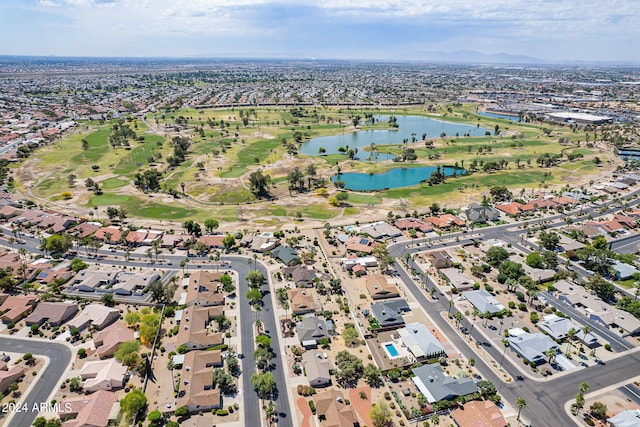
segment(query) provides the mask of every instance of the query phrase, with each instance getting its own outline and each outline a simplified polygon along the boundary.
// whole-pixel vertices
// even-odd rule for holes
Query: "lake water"
[[[520,120],[519,116],[514,116],[503,114],[494,113],[486,112],[479,112],[478,114],[482,116],[493,118],[496,118],[509,120],[515,122],[520,122]]]
[[[373,174],[349,172],[332,176],[330,181],[334,182],[339,179],[345,182],[345,188],[356,191],[372,191],[403,187],[417,185],[421,182],[429,179],[432,173],[436,171],[436,167],[429,166],[408,168],[398,167],[379,174]],[[440,168],[446,176],[451,176],[456,168],[450,167]],[[466,173],[463,169],[459,169],[455,172],[458,174]]]
[[[418,142],[411,144],[413,133],[418,140],[422,140],[422,134],[426,132],[427,138],[435,138],[440,136],[443,132],[449,137],[461,136],[468,133],[472,136],[484,136],[488,129],[474,125],[454,123],[417,116],[396,116],[399,128],[394,130],[363,130],[355,132],[350,132],[338,135],[314,138],[300,145],[300,153],[312,156],[318,156],[320,146],[326,150],[325,154],[332,154],[339,153],[338,147],[358,148],[357,158],[361,160],[368,160],[370,153],[361,149],[365,147],[370,147],[371,143],[378,145],[401,144],[405,138],[409,140],[409,146],[415,145],[425,147]],[[376,160],[384,160],[393,159],[394,155],[386,153],[382,146]],[[387,122],[390,116],[377,116],[376,119],[381,122]]]

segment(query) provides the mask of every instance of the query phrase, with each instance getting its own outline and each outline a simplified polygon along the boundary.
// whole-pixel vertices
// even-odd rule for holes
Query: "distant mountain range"
[[[416,57],[421,57],[421,60],[450,63],[486,63],[509,64],[543,64],[547,62],[538,58],[522,55],[515,55],[504,53],[489,54],[476,51],[464,50],[453,51],[455,52],[435,51],[429,51],[421,53],[417,53]]]

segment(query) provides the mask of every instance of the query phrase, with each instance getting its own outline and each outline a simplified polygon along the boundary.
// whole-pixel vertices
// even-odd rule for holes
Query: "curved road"
[[[250,381],[251,374],[257,371],[253,355],[255,345],[254,334],[254,322],[259,319],[269,333],[275,353],[271,368],[279,393],[273,398],[278,418],[278,426],[292,427],[292,414],[289,402],[287,384],[285,378],[285,369],[279,352],[281,348],[277,332],[276,314],[272,306],[272,299],[267,295],[263,300],[263,310],[257,313],[252,310],[245,295],[248,289],[248,284],[245,278],[253,266],[254,260],[257,269],[262,273],[265,278],[269,277],[263,264],[259,261],[239,256],[224,256],[224,264],[222,268],[235,270],[239,276],[238,302],[241,315],[251,314],[242,318],[240,333],[242,353],[246,356],[241,360],[243,376],[241,388],[244,401],[244,413],[245,425],[261,426],[261,405]],[[89,262],[118,266],[154,268],[181,271],[180,262],[186,257],[178,255],[162,255],[159,263],[150,263],[146,255],[138,254],[131,254],[128,261],[124,259],[124,253],[99,250],[99,258],[85,256],[82,250],[78,252],[77,256]],[[25,243],[14,245],[24,248],[31,253],[39,253],[40,239],[20,234],[19,238]],[[189,257],[190,262],[185,266],[185,270],[211,269],[212,265],[206,257]],[[0,237],[0,245],[11,246],[5,241],[13,233],[5,228],[5,234]],[[269,291],[269,287],[266,283],[261,289],[264,295]],[[19,427],[27,424],[14,424]],[[108,258],[115,256],[119,257],[116,259]],[[202,263],[193,265],[196,261]],[[63,370],[56,379],[62,375]]]
[[[31,353],[35,355],[48,357],[49,361],[48,366],[38,374],[37,382],[20,401],[20,406],[25,405],[29,409],[25,412],[15,412],[10,422],[5,424],[8,414],[0,420],[0,424],[10,427],[19,427],[30,426],[38,415],[39,410],[32,411],[33,406],[50,403],[50,396],[65,373],[72,357],[72,351],[68,346],[57,342],[38,340],[32,338],[28,339],[16,338],[5,336],[0,336],[0,350],[21,353]]]

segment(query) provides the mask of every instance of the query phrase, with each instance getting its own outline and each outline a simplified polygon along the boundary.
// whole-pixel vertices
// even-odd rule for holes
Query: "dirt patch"
[[[303,427],[311,427],[312,412],[309,406],[307,399],[303,397],[297,398],[296,404],[299,410],[302,414],[302,420],[300,426]]]
[[[371,402],[371,388],[367,386],[357,388],[349,390],[349,399],[359,417],[363,421],[363,425],[369,426],[373,425],[373,424],[369,416],[372,404],[376,402]],[[362,396],[367,396],[363,400],[360,393],[365,393]]]

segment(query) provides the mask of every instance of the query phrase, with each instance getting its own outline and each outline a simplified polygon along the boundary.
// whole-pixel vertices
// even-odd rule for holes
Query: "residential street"
[[[59,343],[34,339],[21,339],[2,335],[0,339],[0,351],[7,351],[21,353],[31,353],[37,356],[45,356],[49,358],[49,363],[45,370],[38,373],[38,381],[28,394],[24,395],[20,400],[22,409],[26,403],[27,411],[16,411],[8,423],[4,424],[7,419],[3,419],[2,424],[6,427],[19,427],[30,426],[37,416],[39,411],[32,411],[34,405],[49,404],[53,392],[64,375],[72,359],[73,355],[69,347]]]

